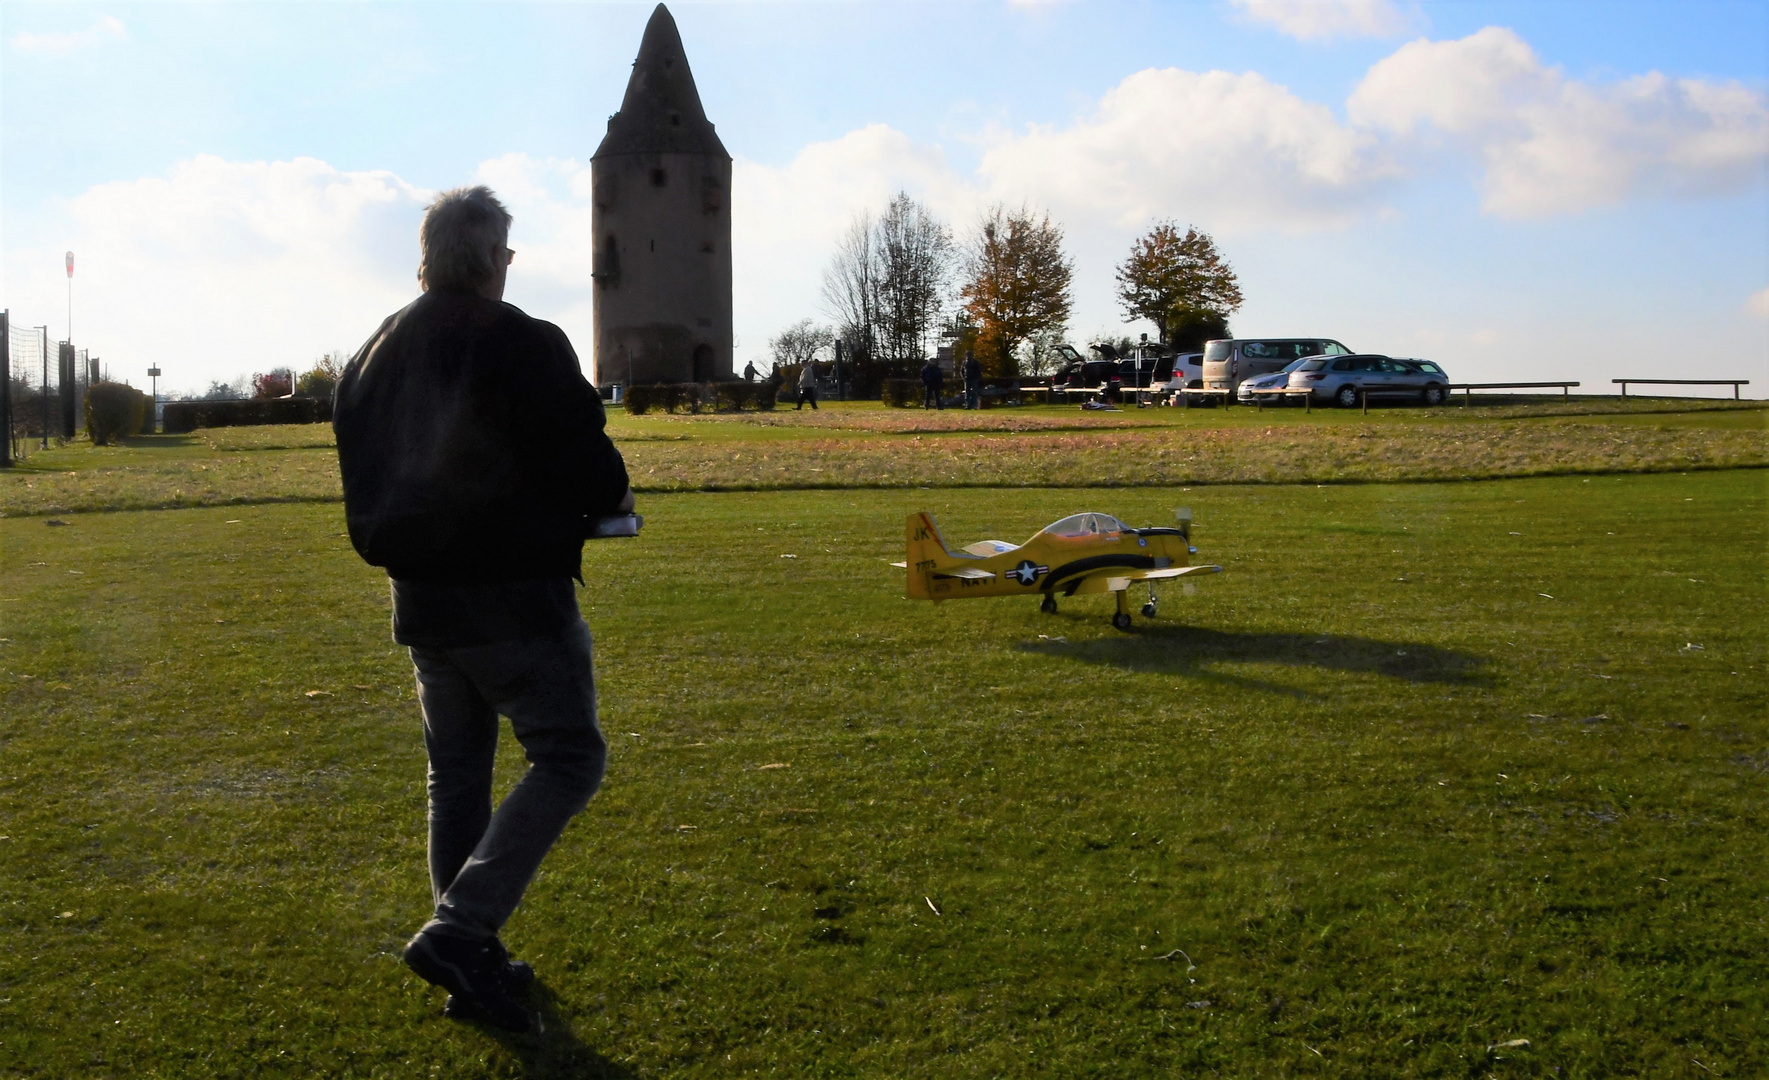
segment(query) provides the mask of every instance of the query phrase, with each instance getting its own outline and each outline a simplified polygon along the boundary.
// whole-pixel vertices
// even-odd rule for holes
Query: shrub
[[[722,382],[714,384],[717,406],[722,411],[741,411],[745,408],[754,406],[758,387],[755,383],[745,382]]]
[[[709,383],[645,384],[625,388],[623,403],[628,414],[641,415],[653,409],[671,412],[685,411],[696,414],[705,409],[736,411],[748,408],[771,410],[776,406],[777,383],[752,383],[737,381],[722,381]]]
[[[881,400],[888,406],[897,407],[911,407],[921,404],[923,397],[923,386],[919,379],[901,378],[886,378],[882,384]]]
[[[291,368],[281,367],[266,373],[255,374],[251,379],[255,398],[264,399],[290,396],[294,391],[295,375]]]
[[[95,446],[110,444],[117,438],[139,434],[150,416],[151,405],[146,395],[140,391],[122,384],[108,381],[93,384],[85,394],[84,407],[86,427]]]
[[[279,424],[295,424],[329,422],[332,417],[332,400],[328,398],[269,398],[237,401],[184,401],[167,403],[162,414],[162,428],[167,433],[182,433],[201,428]]]

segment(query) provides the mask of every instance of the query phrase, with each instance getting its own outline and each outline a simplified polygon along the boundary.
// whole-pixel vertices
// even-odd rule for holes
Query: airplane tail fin
[[[952,559],[931,516],[925,512],[908,515],[906,523],[906,562],[907,580],[906,597],[912,599],[934,599],[931,583],[934,570],[940,563]]]

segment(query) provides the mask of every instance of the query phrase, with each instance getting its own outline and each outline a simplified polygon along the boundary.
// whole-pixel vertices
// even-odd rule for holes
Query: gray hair
[[[417,275],[424,288],[476,291],[492,280],[497,270],[493,262],[498,247],[506,242],[512,217],[488,186],[480,185],[449,190],[439,194],[427,209],[420,230],[421,263]]]

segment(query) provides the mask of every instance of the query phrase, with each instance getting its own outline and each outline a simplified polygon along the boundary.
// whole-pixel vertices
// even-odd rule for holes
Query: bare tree
[[[880,352],[890,360],[919,360],[927,356],[929,336],[937,325],[946,296],[954,260],[954,248],[949,229],[921,204],[903,192],[898,192],[876,223],[873,247],[876,264],[876,303]]]
[[[1117,270],[1119,299],[1129,317],[1146,319],[1154,323],[1162,343],[1172,345],[1170,334],[1177,324],[1199,324],[1211,321],[1205,316],[1211,316],[1226,329],[1226,320],[1244,301],[1236,276],[1209,235],[1189,226],[1182,237],[1173,221],[1161,222],[1134,243],[1129,257]]]
[[[965,261],[965,282],[960,291],[966,310],[978,328],[978,358],[990,378],[1016,374],[1019,345],[1040,332],[1061,328],[1070,317],[1073,264],[1063,256],[1061,227],[1050,222],[1048,213],[1036,213],[1024,205],[1012,212],[998,204],[984,213],[968,246]]]
[[[826,312],[836,323],[837,332],[853,354],[870,356],[876,344],[878,335],[876,302],[878,268],[874,248],[874,221],[869,212],[858,213],[838,242],[836,250],[824,274],[822,295]]]
[[[835,333],[827,327],[818,325],[807,318],[787,328],[770,340],[769,345],[776,368],[790,367],[816,361],[821,351],[832,346],[835,340]]]
[[[1057,348],[1067,336],[1067,327],[1059,326],[1040,330],[1029,337],[1020,344],[1018,352],[1019,368],[1022,373],[1035,376],[1043,376],[1054,372],[1064,361]]]

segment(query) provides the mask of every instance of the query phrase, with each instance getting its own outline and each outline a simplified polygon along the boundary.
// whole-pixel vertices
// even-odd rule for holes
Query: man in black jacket
[[[393,638],[409,648],[416,672],[428,756],[429,858],[435,914],[406,947],[405,961],[418,975],[451,991],[447,1012],[479,1016],[509,1030],[529,1030],[532,1015],[517,999],[534,973],[508,957],[498,937],[547,851],[600,785],[607,751],[597,721],[590,635],[577,609],[572,579],[581,580],[581,548],[590,523],[635,505],[622,458],[605,433],[605,413],[562,330],[501,301],[512,253],[507,245],[510,215],[486,187],[446,191],[428,209],[420,232],[422,297],[387,319],[347,366],[337,389],[334,415],[350,537],[360,555],[392,578]],[[532,764],[494,813],[490,792],[500,712],[507,717]]]
[[[943,399],[942,395],[944,374],[936,358],[930,358],[921,372],[921,379],[924,385],[924,395],[923,408],[937,408],[943,411]]]

